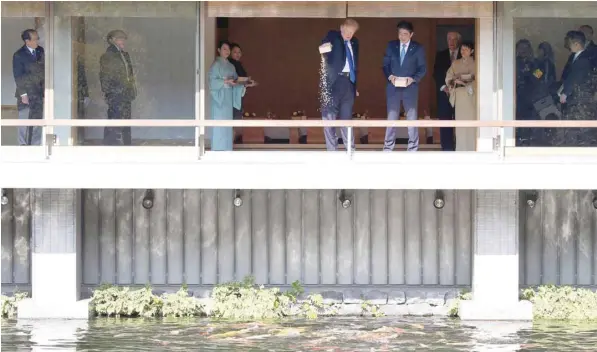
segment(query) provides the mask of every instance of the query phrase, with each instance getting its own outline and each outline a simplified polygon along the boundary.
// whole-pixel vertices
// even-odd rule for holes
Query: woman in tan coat
[[[462,42],[460,49],[462,58],[454,61],[446,74],[446,83],[449,88],[450,102],[455,109],[455,120],[477,120],[475,84],[476,66],[473,56],[474,48],[473,42]],[[456,151],[476,151],[477,128],[456,128]]]

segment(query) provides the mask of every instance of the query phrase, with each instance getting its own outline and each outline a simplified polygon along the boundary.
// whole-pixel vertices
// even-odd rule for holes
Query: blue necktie
[[[350,81],[353,83],[357,82],[356,81],[356,76],[354,66],[353,58],[352,54],[348,45],[348,41],[345,41],[345,46],[346,56],[349,63],[349,68],[350,72],[349,73]]]
[[[402,44],[402,48],[400,52],[400,60],[401,66],[403,62],[405,57],[406,51],[406,44]]]

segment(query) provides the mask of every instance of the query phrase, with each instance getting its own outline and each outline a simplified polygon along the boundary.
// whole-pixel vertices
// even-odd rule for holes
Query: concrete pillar
[[[503,191],[487,190],[478,190],[475,197],[476,205],[474,232],[473,285],[473,300],[461,302],[459,314],[462,320],[532,320],[532,303],[525,301],[519,302],[519,264],[518,241],[519,237],[518,224],[518,191],[514,190]]]
[[[72,189],[34,189],[32,193],[32,251],[31,274],[32,298],[21,301],[18,307],[18,318],[47,318],[88,319],[90,315],[89,308],[89,300],[80,301],[81,236],[80,191]]]
[[[498,66],[499,70],[498,79],[498,92],[500,92],[498,99],[502,120],[508,121],[512,121],[516,119],[516,110],[515,93],[516,89],[515,44],[514,23],[512,14],[515,6],[514,2],[497,2],[499,60],[501,60]],[[515,147],[515,128],[504,128],[504,141],[506,147]]]
[[[494,19],[491,17],[482,17],[477,20],[478,31],[476,55],[475,56],[478,63],[477,85],[478,117],[480,121],[489,121],[498,119],[497,104],[497,91],[495,81],[495,66],[496,62],[495,58],[494,37]],[[477,139],[476,150],[480,152],[493,152],[493,139],[497,134],[497,129],[493,128],[481,128],[477,130]]]
[[[74,62],[73,57],[72,42],[74,39],[72,31],[72,17],[54,17],[54,58],[53,62],[54,68],[54,113],[55,119],[72,119],[76,114],[75,108],[77,103],[73,99],[74,84],[73,79]],[[66,126],[54,127],[54,133],[57,137],[58,145],[73,145],[77,129]]]

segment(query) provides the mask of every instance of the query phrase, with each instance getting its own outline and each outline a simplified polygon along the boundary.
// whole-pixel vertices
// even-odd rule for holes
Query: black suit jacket
[[[346,53],[345,44],[340,31],[334,30],[328,32],[326,36],[322,39],[322,44],[327,43],[332,43],[332,51],[326,54],[327,59],[327,71],[328,81],[331,87],[334,83],[340,73],[342,72],[346,62]],[[358,81],[359,43],[357,38],[353,37],[350,42],[352,49],[355,74],[355,86]]]
[[[597,45],[592,41],[585,47],[585,51],[587,51],[592,65],[593,69],[597,69]]]
[[[31,53],[29,49],[25,46],[23,46],[13,54],[13,58],[12,62],[13,66],[13,75],[15,80],[16,86],[15,96],[20,104],[20,95],[27,94],[31,99],[42,98],[44,94],[45,70],[45,53],[43,47],[39,46],[35,50],[35,58]]]
[[[446,49],[438,52],[437,53],[435,58],[433,76],[436,84],[436,89],[439,91],[441,87],[445,84],[446,73],[451,66],[450,49]],[[457,49],[457,59],[461,59],[460,49]]]
[[[563,88],[562,93],[566,95],[567,99],[567,104],[571,105],[578,103],[588,103],[592,102],[593,95],[592,82],[592,67],[590,53],[585,50],[574,60],[574,54],[572,54],[572,58],[570,59],[566,76],[563,80]]]
[[[133,68],[130,56],[127,52],[121,52],[114,45],[110,45],[100,59],[100,82],[102,91],[108,100],[114,98],[131,101],[135,99],[137,92],[135,78],[133,72]]]

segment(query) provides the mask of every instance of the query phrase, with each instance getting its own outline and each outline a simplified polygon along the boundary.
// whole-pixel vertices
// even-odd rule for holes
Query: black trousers
[[[455,120],[455,110],[452,106],[449,101],[448,95],[444,92],[438,91],[437,99],[438,113],[439,120]],[[441,127],[440,130],[440,140],[442,151],[455,151],[455,127]]]
[[[131,127],[105,127],[104,132],[103,145],[131,145],[132,142]],[[108,104],[108,119],[131,119],[131,112],[132,104],[130,100],[125,100],[120,97],[112,97],[106,100]]]

